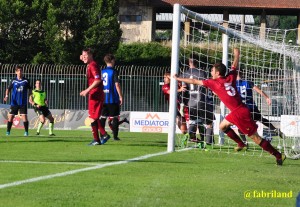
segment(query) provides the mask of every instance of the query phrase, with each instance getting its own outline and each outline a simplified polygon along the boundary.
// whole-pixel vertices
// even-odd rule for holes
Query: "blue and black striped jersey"
[[[104,103],[107,104],[113,104],[111,103],[117,104],[115,103],[120,104],[119,95],[117,91],[115,83],[118,83],[119,81],[118,76],[118,72],[112,67],[107,67],[103,69],[102,70],[103,89],[104,93]]]
[[[28,90],[31,90],[32,88],[28,79],[23,77],[23,78],[19,80],[17,77],[13,79],[8,88],[11,92],[11,106],[18,106],[27,105],[28,101]]]

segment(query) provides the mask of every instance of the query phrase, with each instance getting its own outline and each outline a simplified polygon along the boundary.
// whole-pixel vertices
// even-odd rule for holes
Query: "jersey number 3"
[[[102,75],[103,85],[106,86],[108,85],[108,73],[103,73]]]

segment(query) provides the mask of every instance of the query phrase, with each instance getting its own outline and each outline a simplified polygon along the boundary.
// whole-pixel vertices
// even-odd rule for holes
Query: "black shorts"
[[[18,111],[20,114],[21,115],[27,115],[27,105],[20,105],[16,106],[12,106],[11,105],[9,114],[14,115],[18,115]]]
[[[119,116],[120,114],[120,105],[118,104],[103,104],[103,108],[101,114],[101,116],[110,117]]]
[[[254,107],[252,110],[250,109],[252,117],[254,121],[261,121],[262,120],[262,116],[260,111],[259,111],[257,107]]]
[[[48,108],[47,106],[41,106],[38,108],[39,107],[34,107],[34,110],[37,114],[39,116],[44,115],[42,116],[49,117],[47,116],[51,115],[51,113]]]
[[[215,117],[213,111],[213,107],[208,107],[208,104],[206,107],[198,108],[190,108],[190,120],[198,120],[200,119],[203,124],[209,125],[213,123],[213,120],[215,120]]]

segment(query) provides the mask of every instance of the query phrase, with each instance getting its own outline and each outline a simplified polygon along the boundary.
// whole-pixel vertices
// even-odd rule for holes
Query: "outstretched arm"
[[[235,69],[237,69],[239,65],[239,62],[240,52],[238,48],[234,48],[234,59],[232,64],[232,68]]]
[[[269,106],[270,104],[271,106],[271,100],[265,92],[258,87],[256,86],[254,86],[253,89],[254,90],[265,98]]]
[[[202,80],[193,79],[187,78],[182,78],[177,76],[179,75],[175,74],[174,73],[173,78],[177,80],[185,83],[192,84],[201,85],[202,87],[203,83]]]

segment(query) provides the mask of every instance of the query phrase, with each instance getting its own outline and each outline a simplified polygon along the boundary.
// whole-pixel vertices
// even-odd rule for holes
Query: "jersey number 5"
[[[233,83],[224,83],[225,89],[226,90],[228,95],[231,96],[235,96],[236,95],[236,91],[234,87],[233,88],[231,84]]]

